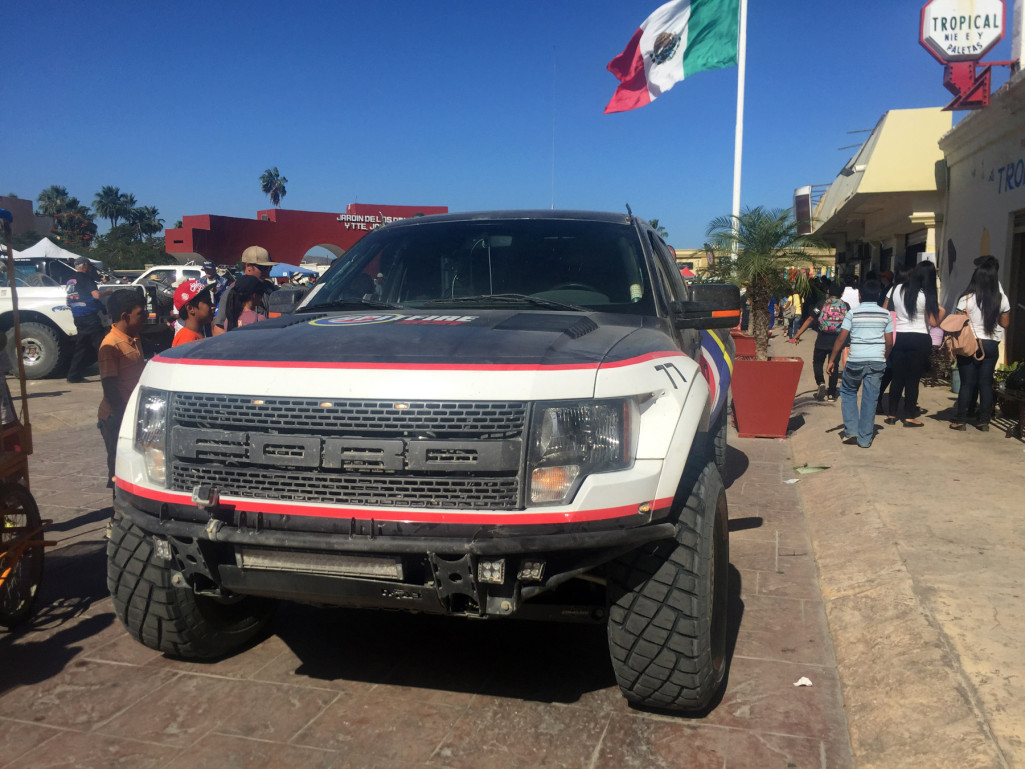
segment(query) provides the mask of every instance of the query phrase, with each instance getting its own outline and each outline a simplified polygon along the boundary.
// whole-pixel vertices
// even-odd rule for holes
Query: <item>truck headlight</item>
[[[583,402],[540,403],[535,406],[531,426],[531,437],[528,458],[529,487],[528,504],[536,505],[568,502],[587,475],[630,468],[634,458],[634,444],[635,406],[629,398]]]
[[[164,391],[144,387],[140,390],[137,409],[134,444],[135,450],[142,454],[149,482],[166,486],[166,418],[168,394]]]

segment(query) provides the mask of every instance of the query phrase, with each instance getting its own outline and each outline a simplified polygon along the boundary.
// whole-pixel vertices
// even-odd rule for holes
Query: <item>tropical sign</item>
[[[920,42],[933,56],[943,63],[963,61],[977,61],[1004,37],[1006,8],[1004,0],[931,0],[923,6],[921,13]]]

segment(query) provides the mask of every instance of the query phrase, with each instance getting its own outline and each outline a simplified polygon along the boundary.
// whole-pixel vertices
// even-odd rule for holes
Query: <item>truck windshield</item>
[[[331,269],[301,309],[307,311],[364,307],[371,302],[394,307],[429,308],[509,306],[520,301],[525,307],[653,314],[654,306],[641,243],[632,224],[568,219],[524,219],[427,222],[382,229],[368,234],[349,251],[344,261]]]
[[[58,283],[42,272],[37,272],[34,264],[20,264],[16,263],[15,268],[16,286],[20,288],[25,287],[59,287]],[[0,286],[8,288],[10,284],[7,271],[6,264],[0,263]]]

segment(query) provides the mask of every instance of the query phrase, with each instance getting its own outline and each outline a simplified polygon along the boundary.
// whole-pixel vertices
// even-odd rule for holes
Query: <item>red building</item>
[[[254,245],[264,246],[275,261],[297,264],[310,249],[319,246],[339,257],[367,232],[390,221],[416,216],[449,212],[447,206],[420,206],[349,204],[343,214],[276,209],[258,211],[256,220],[214,215],[184,216],[182,228],[166,229],[165,234],[166,251],[183,260],[192,259],[196,261],[210,260],[218,264],[236,264],[245,248]]]

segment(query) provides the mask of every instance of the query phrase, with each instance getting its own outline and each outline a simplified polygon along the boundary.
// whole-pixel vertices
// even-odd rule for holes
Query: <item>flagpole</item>
[[[738,80],[735,137],[734,175],[733,188],[733,204],[732,211],[735,222],[740,213],[741,175],[743,135],[743,123],[744,101],[746,58],[746,32],[747,0],[740,0],[738,36]]]

